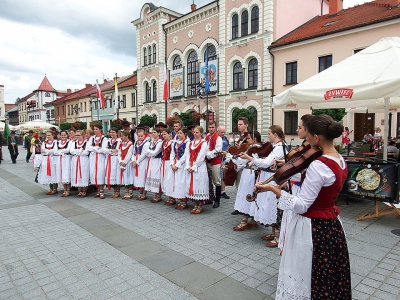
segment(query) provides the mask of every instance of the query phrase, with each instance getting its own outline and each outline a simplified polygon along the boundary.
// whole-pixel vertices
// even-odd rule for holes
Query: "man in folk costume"
[[[175,120],[173,126],[174,130],[172,132],[172,140],[176,141],[178,139],[177,134],[179,130],[183,127],[183,124],[181,120]]]
[[[168,125],[164,124],[166,123],[160,122],[154,126],[156,127],[154,128],[158,128],[160,133],[159,132],[159,137],[162,141],[164,139],[163,135],[163,131],[167,128],[168,128]]]
[[[87,148],[88,141],[85,140],[84,131],[78,130],[75,136],[76,138],[75,142],[72,142],[72,146],[70,152],[72,156],[71,163],[71,185],[78,188],[78,197],[86,197],[89,183],[89,167],[90,169],[89,155],[90,153]]]
[[[152,139],[149,144],[146,154],[148,158],[147,175],[145,185],[145,190],[152,192],[156,195],[151,201],[153,203],[162,202],[161,195],[161,185],[160,181],[162,158],[162,147],[163,141],[159,138],[160,134],[160,130],[158,128],[154,128],[151,133]]]
[[[175,203],[170,204],[170,202],[173,202],[172,195],[173,184],[172,179],[172,175],[173,171],[170,165],[170,157],[172,149],[171,130],[165,127],[162,132],[163,138],[162,151],[162,155],[161,176],[160,181],[162,192],[170,198],[163,204],[171,205]]]
[[[105,153],[107,149],[108,140],[103,134],[102,130],[102,126],[100,123],[96,123],[93,128],[95,134],[91,137],[87,146],[87,149],[91,152],[90,157],[90,182],[98,187],[98,192],[96,193],[95,198],[105,199],[104,191],[105,179]]]
[[[130,131],[122,131],[122,142],[119,147],[118,159],[119,163],[119,178],[118,180],[120,184],[125,186],[125,194],[122,199],[127,200],[133,198],[134,171],[131,161],[133,153],[133,145],[130,139],[131,137]]]
[[[113,126],[109,131],[110,138],[108,140],[108,146],[106,152],[106,160],[105,173],[106,185],[109,190],[111,189],[111,186],[113,186],[114,192],[109,198],[120,198],[120,174],[119,161],[118,156],[121,142],[121,138],[117,136],[118,129]]]
[[[131,140],[132,143],[135,143],[135,139],[136,131],[134,128],[131,128],[131,125],[129,121],[125,120],[123,122],[122,120],[121,126],[122,126],[124,131],[129,131],[131,136],[130,140]],[[133,123],[132,125],[134,125]]]
[[[146,195],[146,191],[144,190],[147,173],[147,165],[148,157],[146,156],[146,152],[148,148],[149,142],[145,136],[145,132],[144,127],[139,125],[136,129],[137,131],[137,140],[134,145],[133,153],[132,158],[132,163],[134,170],[134,187],[140,191],[140,193],[136,199],[139,200],[143,200],[147,199]]]
[[[28,135],[25,137],[24,142],[24,147],[27,151],[26,157],[26,161],[28,164],[31,157],[32,153],[31,148],[31,141],[33,137],[32,138],[33,132],[33,130],[29,130]]]
[[[222,143],[223,145],[222,139],[216,131],[217,126],[215,121],[209,121],[208,128],[209,133],[207,135],[205,140],[208,144],[208,150],[206,155],[207,159],[207,166],[211,171],[212,177],[212,181],[216,188],[215,191],[215,199],[214,203],[213,208],[218,208],[220,204],[221,192],[221,185],[220,168],[222,160],[221,152],[222,150]]]
[[[188,136],[191,142],[194,139],[193,130],[196,126],[199,126],[195,124],[192,124],[187,126],[188,132]]]
[[[7,139],[9,152],[10,152],[11,159],[13,164],[16,164],[16,160],[19,154],[18,150],[18,146],[17,139],[15,135],[15,131],[11,131],[10,135]]]

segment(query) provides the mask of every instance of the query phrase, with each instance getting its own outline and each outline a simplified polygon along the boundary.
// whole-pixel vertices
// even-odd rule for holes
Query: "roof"
[[[391,0],[375,0],[377,1],[370,2],[343,10],[336,14],[332,15],[326,14],[328,15],[317,16],[271,44],[270,48],[273,48],[290,44],[310,39],[335,33],[386,21],[394,19],[400,18],[400,7],[391,7]]]
[[[43,91],[56,92],[56,91],[52,86],[48,79],[47,78],[46,74],[42,82],[37,90],[38,91]]]
[[[7,110],[6,108],[6,113],[17,112],[18,112],[18,107],[17,106],[12,108]]]
[[[19,99],[17,103],[23,102],[35,95],[35,92],[33,92],[24,97]]]
[[[71,100],[84,97],[89,95],[95,92],[96,88],[97,87],[91,85],[84,88],[74,92],[67,94],[66,95],[55,100],[52,103],[56,104],[57,103],[63,102],[67,100]]]
[[[137,81],[137,78],[136,73],[134,74],[127,75],[125,76],[119,77],[117,81],[118,83],[118,88],[121,88],[136,85]],[[104,89],[106,88],[102,88],[102,91],[107,91],[114,90],[114,83],[110,88]]]

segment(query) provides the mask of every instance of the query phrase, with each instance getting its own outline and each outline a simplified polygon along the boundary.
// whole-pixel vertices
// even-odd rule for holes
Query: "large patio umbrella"
[[[388,37],[382,39],[376,43],[321,72],[313,76],[277,95],[273,99],[273,107],[278,108],[291,107],[321,109],[337,108],[366,107],[370,110],[376,109],[380,109],[384,110],[386,120],[388,117],[389,108],[400,108],[400,37]],[[388,122],[385,120],[385,133],[388,133]],[[386,152],[384,152],[384,158],[387,159]]]
[[[5,123],[0,121],[0,131],[4,131],[5,125]],[[15,126],[8,124],[10,130],[17,130],[16,126]]]
[[[48,130],[52,127],[54,127],[57,129],[59,129],[59,127],[53,124],[48,123],[39,119],[31,121],[30,121],[16,126],[18,130],[37,130],[39,131]]]

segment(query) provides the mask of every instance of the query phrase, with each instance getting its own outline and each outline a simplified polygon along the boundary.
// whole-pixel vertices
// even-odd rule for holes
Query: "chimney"
[[[93,86],[90,84],[85,84],[85,88],[88,88]]]
[[[70,94],[71,93],[71,89],[67,89],[67,94]]]
[[[343,0],[330,0],[329,3],[329,15],[333,15],[338,13],[343,10]],[[393,1],[395,0],[391,0]]]
[[[191,4],[191,11],[195,11],[197,7],[196,4],[192,3],[194,4]],[[393,1],[394,1],[395,0],[393,0]]]
[[[395,7],[399,5],[400,4],[400,0],[391,0],[391,7]]]

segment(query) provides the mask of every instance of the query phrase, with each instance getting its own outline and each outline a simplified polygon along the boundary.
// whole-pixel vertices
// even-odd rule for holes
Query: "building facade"
[[[5,108],[4,91],[4,85],[0,85],[0,121],[5,121],[5,114],[6,110]]]

